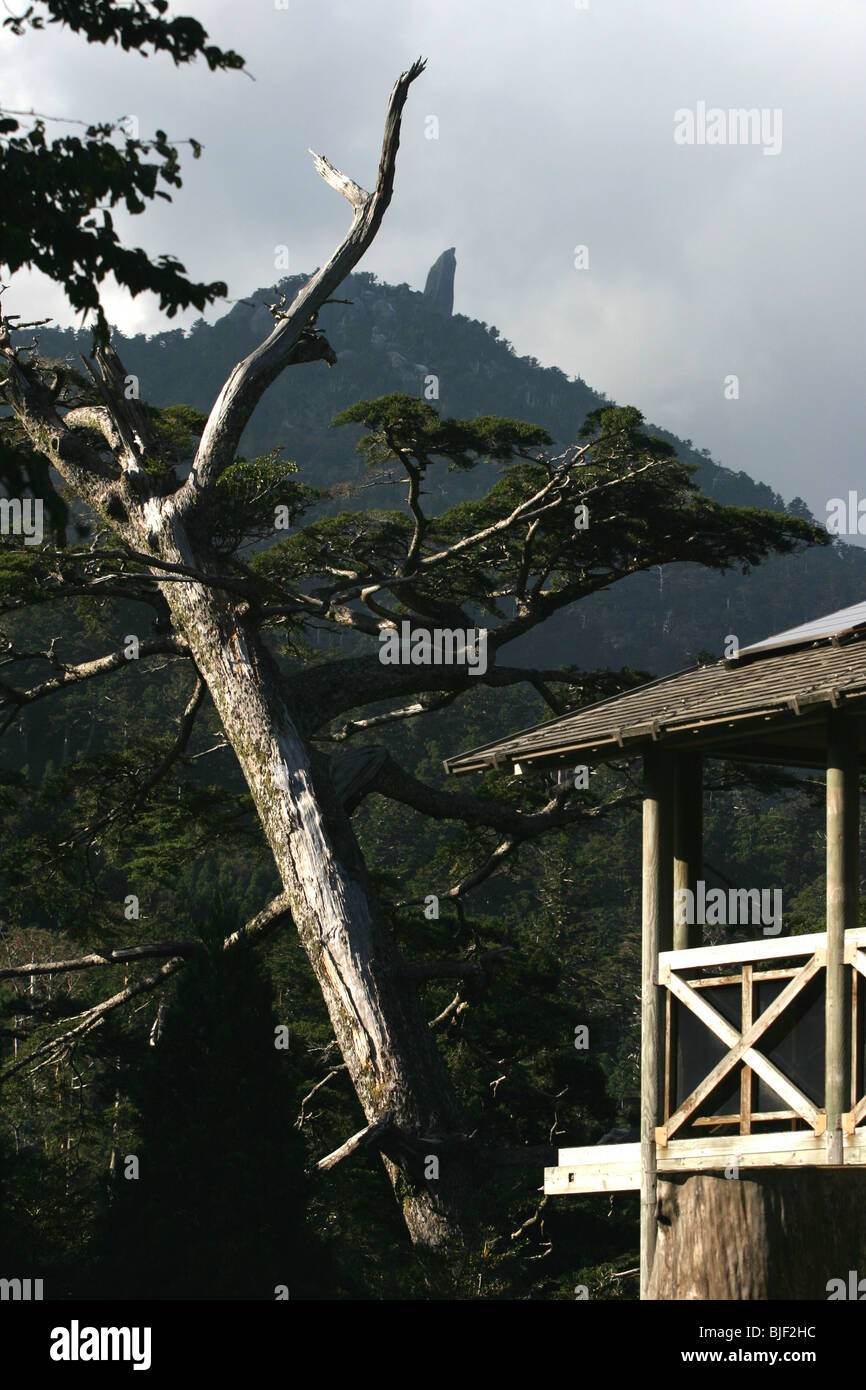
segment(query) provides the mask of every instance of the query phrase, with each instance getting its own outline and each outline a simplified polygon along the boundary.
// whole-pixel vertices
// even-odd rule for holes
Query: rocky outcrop
[[[443,252],[434,263],[428,274],[423,294],[426,302],[433,311],[449,318],[453,311],[454,285],[454,278],[456,266],[455,248],[452,247]]]

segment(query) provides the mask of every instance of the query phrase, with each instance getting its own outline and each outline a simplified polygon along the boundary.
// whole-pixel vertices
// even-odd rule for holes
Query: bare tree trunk
[[[321,988],[337,1040],[369,1124],[393,1111],[396,1133],[383,1143],[387,1166],[413,1240],[433,1247],[459,1234],[460,1161],[455,1153],[446,1159],[438,1141],[456,1135],[460,1127],[459,1105],[420,1005],[416,987],[401,975],[401,958],[371,888],[359,848],[321,756],[310,757],[281,691],[279,672],[254,630],[245,628],[233,602],[215,590],[194,583],[164,586],[176,628],[185,636],[246,779],[290,903],[296,926]],[[440,1157],[438,1178],[424,1177],[427,1155]]]
[[[847,1281],[851,1270],[866,1277],[866,1174],[849,1170],[812,1169],[756,1172],[736,1178],[701,1174],[659,1182],[657,1247],[649,1291],[650,1298],[664,1300],[827,1300],[829,1280]]]

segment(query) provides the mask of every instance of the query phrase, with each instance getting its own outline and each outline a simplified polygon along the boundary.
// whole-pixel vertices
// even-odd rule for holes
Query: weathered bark
[[[438,1180],[423,1179],[426,1153],[439,1154],[438,1142],[460,1133],[457,1099],[422,1012],[417,992],[402,974],[400,955],[375,899],[355,837],[327,771],[326,760],[309,755],[282,694],[280,676],[252,625],[246,624],[239,604],[224,592],[194,583],[164,586],[175,629],[184,636],[244,774],[279,871],[299,935],[316,974],[344,1060],[370,1125],[392,1111],[398,1135],[385,1159],[414,1241],[435,1246],[458,1234],[459,1161],[441,1162]],[[191,561],[181,526],[175,522],[173,543],[163,548],[162,558]]]
[[[827,1300],[830,1279],[847,1279],[851,1269],[866,1277],[866,1174],[852,1170],[811,1169],[795,1171],[762,1171],[733,1178],[702,1174],[658,1182],[657,1245],[648,1297],[661,1300]]]

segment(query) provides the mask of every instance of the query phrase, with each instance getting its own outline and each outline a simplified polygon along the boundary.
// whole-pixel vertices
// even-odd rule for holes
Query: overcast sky
[[[325,259],[347,226],[347,204],[317,177],[306,149],[311,145],[368,188],[375,179],[385,105],[395,77],[419,54],[429,61],[406,106],[393,203],[361,269],[422,289],[428,267],[446,246],[457,250],[455,311],[495,324],[516,348],[589,383],[784,494],[803,496],[822,521],[830,497],[865,488],[864,273],[866,3],[857,0],[577,0],[302,0],[192,0],[173,9],[199,17],[215,43],[241,51],[253,76],[174,67],[169,58],[126,55],[57,31],[0,38],[3,106],[91,120],[137,116],[143,136],[162,126],[175,139],[193,135],[206,145],[201,161],[184,160],[184,185],[172,201],[118,224],[136,245],[179,256],[195,280],[226,279],[232,299],[278,280],[273,248],[288,245],[290,274],[311,270]],[[19,275],[5,303],[6,311],[73,322],[64,301],[42,277]],[[106,293],[110,316],[125,332],[153,332],[194,319],[165,320],[153,299]],[[729,112],[740,107],[765,112],[756,143],[737,142]],[[584,246],[589,266],[575,268],[575,248]]]

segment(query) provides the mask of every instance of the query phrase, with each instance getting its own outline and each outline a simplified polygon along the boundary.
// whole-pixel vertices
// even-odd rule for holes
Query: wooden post
[[[850,1107],[850,1036],[844,955],[845,930],[857,926],[859,881],[859,757],[857,729],[841,712],[833,712],[828,721],[827,742],[826,814],[827,845],[826,854],[826,903],[827,925],[825,1080],[825,1103],[827,1115],[827,1156],[830,1163],[843,1164],[842,1116]]]
[[[657,1172],[655,1130],[659,1120],[660,1071],[665,1056],[661,1040],[662,1015],[659,1005],[657,980],[659,951],[672,945],[672,822],[671,809],[672,770],[670,757],[653,748],[644,757],[642,904],[641,1168],[640,1291],[642,1299],[647,1299],[656,1243]]]
[[[740,1134],[747,1135],[752,1134],[752,1115],[754,1091],[754,1075],[750,1066],[744,1065],[741,1070],[740,1095]],[[744,962],[742,968],[741,1003],[741,1029],[744,1034],[754,1023],[754,997],[753,964]]]
[[[678,891],[688,890],[695,895],[697,882],[701,876],[703,856],[702,793],[702,759],[698,754],[687,753],[674,755],[673,866],[673,881],[674,903]],[[685,949],[702,945],[702,924],[679,923],[674,919],[674,949]]]

